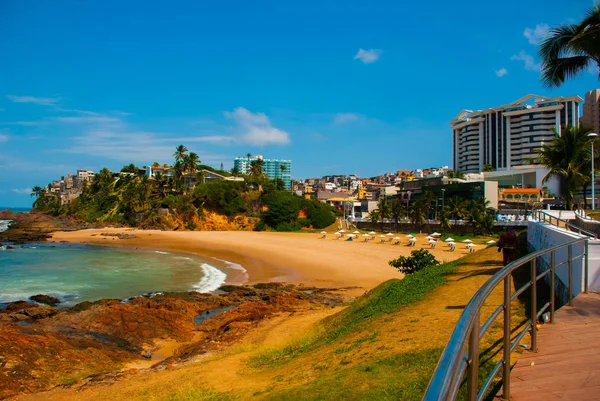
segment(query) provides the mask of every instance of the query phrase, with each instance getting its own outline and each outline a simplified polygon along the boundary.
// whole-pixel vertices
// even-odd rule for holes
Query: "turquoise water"
[[[26,299],[34,294],[45,294],[55,296],[64,302],[59,306],[70,306],[83,301],[93,301],[105,298],[124,299],[142,294],[171,291],[186,291],[193,290],[204,292],[215,290],[226,281],[228,275],[239,278],[245,275],[245,271],[241,266],[221,260],[192,255],[122,247],[110,247],[75,244],[53,243],[35,243],[12,249],[0,248],[0,304]]]
[[[6,210],[10,210],[15,213],[20,212],[29,212],[31,209],[31,207],[16,207],[0,206],[0,211]]]

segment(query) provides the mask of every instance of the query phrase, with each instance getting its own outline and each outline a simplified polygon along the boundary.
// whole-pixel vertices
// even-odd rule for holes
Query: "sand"
[[[401,278],[402,274],[388,265],[388,261],[402,255],[409,255],[412,250],[423,248],[430,250],[439,261],[451,261],[463,256],[469,252],[460,244],[453,253],[441,241],[435,249],[430,249],[424,234],[417,235],[417,247],[407,247],[405,235],[399,235],[402,239],[402,245],[393,245],[387,241],[383,244],[378,241],[363,242],[362,238],[351,242],[336,239],[332,234],[323,240],[319,234],[228,231],[209,232],[142,230],[127,228],[107,228],[64,232],[54,232],[52,240],[59,241],[116,246],[142,247],[160,250],[191,252],[199,255],[219,258],[242,265],[247,270],[248,276],[228,277],[227,283],[234,284],[278,281],[320,287],[360,287],[360,291],[353,291],[356,295],[370,289],[391,278]],[[137,238],[127,239],[99,235],[103,233],[120,233],[133,235]]]

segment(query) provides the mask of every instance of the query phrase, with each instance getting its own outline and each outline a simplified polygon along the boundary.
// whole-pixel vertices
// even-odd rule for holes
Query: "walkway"
[[[574,307],[563,306],[555,315],[555,324],[544,324],[538,332],[538,353],[524,351],[511,373],[511,395],[513,401],[532,400],[600,400],[600,293],[579,294],[574,300]]]

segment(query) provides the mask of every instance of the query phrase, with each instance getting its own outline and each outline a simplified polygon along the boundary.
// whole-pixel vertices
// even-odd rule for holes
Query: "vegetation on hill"
[[[175,150],[173,166],[163,166],[164,170],[158,170],[151,176],[133,164],[127,165],[118,173],[113,173],[104,167],[90,182],[84,182],[79,196],[68,203],[61,201],[59,193],[50,191],[51,185],[47,189],[34,187],[32,195],[37,197],[33,208],[55,215],[71,215],[89,222],[113,222],[123,224],[172,229],[187,229],[206,228],[204,224],[208,213],[222,216],[234,225],[224,227],[263,230],[293,231],[306,227],[323,228],[335,222],[335,209],[314,199],[306,199],[284,190],[284,183],[281,179],[269,180],[263,172],[262,160],[252,161],[249,174],[241,176],[241,180],[233,181],[222,179],[206,179],[204,171],[209,171],[230,178],[230,173],[213,169],[202,164],[197,155],[180,144]],[[152,167],[160,167],[157,162]]]

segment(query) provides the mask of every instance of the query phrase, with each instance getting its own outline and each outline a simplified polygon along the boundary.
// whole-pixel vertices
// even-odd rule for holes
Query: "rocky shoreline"
[[[62,308],[22,301],[12,303],[0,312],[0,399],[24,393],[33,393],[67,385],[88,385],[106,380],[114,380],[138,369],[126,369],[132,363],[148,361],[148,369],[169,369],[205,354],[223,349],[240,338],[263,320],[282,312],[296,312],[340,305],[347,300],[339,290],[312,288],[280,283],[269,283],[250,286],[223,286],[214,294],[187,292],[134,297],[126,302],[118,300],[105,300],[81,303],[71,308]],[[159,352],[160,344],[165,341],[177,342],[171,355]]]

